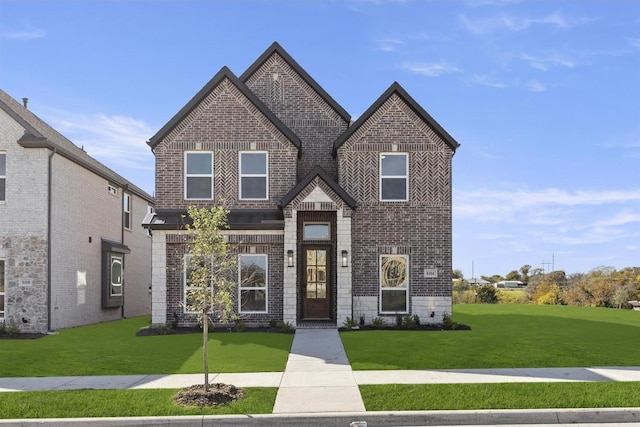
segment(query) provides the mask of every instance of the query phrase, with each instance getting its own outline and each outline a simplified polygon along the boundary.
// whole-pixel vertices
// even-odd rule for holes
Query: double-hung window
[[[208,200],[213,199],[213,152],[200,152],[185,152],[184,162],[185,180],[184,184],[185,200]]]
[[[6,199],[6,153],[0,153],[0,202],[5,201]]]
[[[124,228],[130,230],[131,228],[131,201],[132,199],[130,194],[126,193],[124,193],[123,208],[123,218]]]
[[[267,272],[268,256],[260,254],[239,255],[239,289],[240,313],[267,313]]]
[[[253,152],[240,152],[239,162],[240,178],[240,200],[264,200],[268,199],[268,152]]]
[[[408,276],[409,271],[408,266],[408,255],[381,255],[380,260],[380,313],[408,313],[408,288],[409,287]]]
[[[0,260],[0,323],[4,322],[5,314],[5,260]]]
[[[408,153],[380,153],[380,201],[408,201]]]

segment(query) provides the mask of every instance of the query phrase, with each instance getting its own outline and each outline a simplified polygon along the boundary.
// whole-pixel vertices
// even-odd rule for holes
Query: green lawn
[[[395,331],[383,330],[343,332],[341,337],[353,369],[360,370],[393,369],[448,369],[521,367],[612,366],[640,366],[640,315],[639,311],[563,306],[513,305],[455,305],[453,315],[454,321],[471,326],[471,331]]]
[[[372,385],[360,386],[361,394],[367,411],[453,410],[497,409],[583,408],[637,407],[640,400],[640,383],[635,382],[615,383],[611,382],[583,383],[521,383],[475,384],[387,385]]]
[[[165,389],[137,390],[87,390],[53,391],[2,393],[0,403],[0,419],[110,417],[166,416],[244,414],[260,414],[272,412],[278,388],[244,388],[245,396],[243,400],[216,408],[186,407],[173,403],[172,398],[179,390]]]
[[[202,373],[202,335],[198,333],[139,337],[135,335],[139,328],[149,324],[149,316],[140,317],[63,330],[58,334],[32,340],[0,340],[0,377],[41,376],[156,374],[185,373]],[[210,372],[283,372],[294,335],[288,334],[249,332],[238,333],[226,332],[214,332],[209,334],[209,360]]]

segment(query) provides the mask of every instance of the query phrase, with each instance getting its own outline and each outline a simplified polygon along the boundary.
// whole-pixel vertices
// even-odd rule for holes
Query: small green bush
[[[355,319],[351,318],[352,317],[347,317],[343,325],[345,328],[350,330],[357,326]]]
[[[280,323],[279,321],[278,327],[279,331],[283,333],[291,333],[293,329],[292,323],[288,322],[281,321]]]
[[[380,328],[384,326],[385,325],[385,321],[384,318],[380,317],[375,317],[372,321],[372,325],[376,328]]]

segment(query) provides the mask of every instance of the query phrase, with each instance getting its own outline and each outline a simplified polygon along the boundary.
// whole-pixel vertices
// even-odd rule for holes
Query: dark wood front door
[[[303,254],[303,318],[308,319],[330,319],[330,276],[330,246],[305,247]]]

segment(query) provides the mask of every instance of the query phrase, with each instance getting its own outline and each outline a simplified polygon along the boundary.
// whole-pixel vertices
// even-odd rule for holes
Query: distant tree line
[[[475,286],[465,279],[460,270],[453,270],[454,284],[454,303],[521,303],[556,305],[567,305],[616,308],[623,309],[633,308],[628,302],[640,300],[640,267],[627,267],[619,270],[606,266],[597,267],[587,273],[575,273],[568,276],[564,271],[555,271],[546,273],[541,269],[532,269],[530,265],[524,265],[518,270],[513,270],[506,275],[480,276],[484,280],[491,283],[483,286]],[[515,290],[507,289],[497,289],[493,284],[505,280],[511,280],[520,281],[526,284],[522,289]]]

